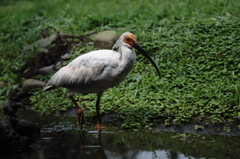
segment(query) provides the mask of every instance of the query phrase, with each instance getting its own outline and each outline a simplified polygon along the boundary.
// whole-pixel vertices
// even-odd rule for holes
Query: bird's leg
[[[73,96],[69,96],[69,97],[72,101],[75,106],[76,110],[77,109],[78,123],[79,126],[82,131],[82,126],[84,122],[84,116],[82,108],[81,110],[77,103],[75,99],[74,100]]]
[[[104,92],[98,92],[97,95],[96,108],[97,118],[97,122],[96,129],[97,127],[100,131],[102,128],[105,128],[101,126],[100,110],[100,100],[103,93]]]

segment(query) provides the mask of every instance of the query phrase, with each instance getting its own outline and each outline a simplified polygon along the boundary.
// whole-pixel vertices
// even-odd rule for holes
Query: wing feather
[[[63,67],[52,76],[47,85],[48,86],[61,87],[65,87],[75,92],[76,91],[81,93],[81,89],[85,91],[87,91],[83,89],[88,88],[91,93],[91,89],[98,89],[96,88],[90,88],[96,86],[94,85],[99,86],[99,82],[101,82],[104,80],[110,79],[109,76],[113,76],[114,69],[117,69],[119,61],[120,54],[114,51],[110,50],[102,50],[100,51],[94,51],[80,56],[75,59],[70,63],[67,66]],[[101,88],[101,86],[100,85],[99,89],[108,89],[106,88]]]

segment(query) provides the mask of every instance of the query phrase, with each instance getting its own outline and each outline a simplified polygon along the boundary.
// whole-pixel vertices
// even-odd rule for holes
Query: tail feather
[[[46,86],[43,90],[44,91],[49,91],[55,89],[56,87],[52,85],[50,85]]]

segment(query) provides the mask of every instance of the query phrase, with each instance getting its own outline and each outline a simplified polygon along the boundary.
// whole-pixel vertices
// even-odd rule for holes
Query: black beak
[[[159,76],[160,78],[161,76],[161,74],[159,70],[157,65],[156,64],[146,51],[136,42],[138,41],[133,41],[134,47],[136,49],[144,55],[152,64],[156,70]]]

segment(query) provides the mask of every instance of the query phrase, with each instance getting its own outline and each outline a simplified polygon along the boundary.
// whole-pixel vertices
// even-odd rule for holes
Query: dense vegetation
[[[205,0],[175,0],[171,1],[165,0],[139,0],[130,2],[125,0],[119,1],[98,1],[94,0],[82,1],[73,0],[63,1],[32,0],[16,1],[0,1],[0,50],[1,54],[0,65],[2,69],[0,73],[0,80],[8,84],[0,91],[3,99],[9,92],[12,85],[17,83],[21,85],[23,81],[20,70],[25,65],[27,60],[33,58],[33,53],[25,56],[21,53],[23,47],[41,38],[40,32],[48,26],[52,26],[61,32],[76,35],[81,35],[91,31],[116,30],[120,33],[129,31],[135,34],[139,42],[158,64],[162,74],[161,78],[157,77],[156,73],[151,65],[139,54],[136,65],[124,82],[120,85],[105,92],[102,98],[101,112],[113,113],[119,119],[123,119],[122,128],[138,128],[151,126],[154,121],[158,124],[159,118],[166,124],[177,124],[192,121],[212,123],[229,123],[239,127],[238,123],[240,118],[240,23],[239,19],[240,13],[240,1],[226,0],[217,0],[213,1]],[[65,110],[72,105],[66,97],[68,91],[60,88],[49,93],[39,91],[35,91],[31,99],[34,105],[30,107],[47,114],[57,109]],[[95,115],[95,106],[96,94],[91,94],[86,96],[76,95],[87,112],[87,116]],[[90,41],[86,46],[77,48],[73,58],[87,51],[95,49]],[[49,77],[37,76],[35,78],[47,81]]]

